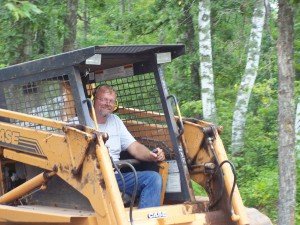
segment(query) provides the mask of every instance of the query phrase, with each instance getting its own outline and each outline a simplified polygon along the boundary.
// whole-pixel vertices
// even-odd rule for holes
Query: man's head
[[[106,85],[101,85],[96,88],[95,91],[94,107],[95,107],[96,114],[98,114],[103,117],[106,117],[114,111],[114,108],[116,100],[117,95],[115,90],[114,90],[112,86],[108,85],[104,84]]]

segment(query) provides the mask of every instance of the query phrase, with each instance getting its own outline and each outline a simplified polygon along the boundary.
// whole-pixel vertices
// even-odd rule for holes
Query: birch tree
[[[246,115],[251,94],[257,75],[258,68],[260,56],[261,43],[265,18],[265,11],[264,0],[257,0],[255,8],[252,16],[250,36],[248,46],[249,44],[246,67],[240,85],[237,96],[233,118],[232,127],[231,147],[232,155],[236,155],[240,154],[244,144],[243,138],[244,128],[246,121]]]
[[[296,196],[296,173],[295,150],[295,134],[294,125],[295,121],[294,88],[295,68],[294,61],[294,34],[293,9],[286,0],[279,0],[278,23],[279,32],[278,36],[277,49],[278,71],[278,109],[279,107],[278,116],[279,127],[278,148],[279,178],[278,214],[278,225],[295,225]]]
[[[295,123],[295,143],[296,159],[298,161],[300,161],[300,98],[298,98],[296,110]],[[298,165],[299,166],[300,168],[300,165]]]
[[[200,0],[199,5],[198,25],[199,31],[199,45],[200,65],[199,69],[201,76],[201,94],[203,109],[203,114],[204,120],[211,121],[209,122],[217,123],[217,116],[215,100],[214,93],[214,79],[212,57],[211,35],[210,14],[210,0]]]

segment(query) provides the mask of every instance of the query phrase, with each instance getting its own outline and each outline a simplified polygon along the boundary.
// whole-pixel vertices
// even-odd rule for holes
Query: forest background
[[[165,67],[165,75],[169,92],[176,95],[179,100],[182,116],[203,119],[203,110],[201,96],[201,82],[199,50],[199,0],[184,1],[180,0],[67,0],[63,1],[51,0],[34,0],[28,1],[6,0],[0,0],[0,67],[11,65],[75,49],[96,45],[149,44],[169,44],[182,43],[186,45],[186,55]],[[214,80],[214,94],[218,124],[223,126],[224,130],[221,136],[230,158],[237,168],[238,184],[244,203],[248,207],[254,207],[268,215],[276,224],[279,186],[278,167],[278,73],[276,45],[278,34],[278,9],[276,1],[268,1],[262,34],[259,64],[256,77],[245,116],[246,122],[243,128],[243,148],[239,150],[238,154],[232,154],[232,126],[235,104],[241,81],[246,67],[253,13],[256,6],[256,1],[238,0],[215,0],[210,2],[210,25],[212,52],[212,61]],[[295,106],[300,100],[300,27],[299,4],[292,4],[294,12],[294,24],[295,38],[294,42],[295,82]],[[296,197],[296,224],[300,224],[300,191]],[[297,162],[297,174],[300,175],[300,150],[295,155]],[[299,191],[300,183],[298,178],[296,187]]]

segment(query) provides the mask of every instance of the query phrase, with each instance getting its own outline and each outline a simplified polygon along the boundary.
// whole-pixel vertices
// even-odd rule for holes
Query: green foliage
[[[204,188],[203,187],[192,180],[192,187],[196,196],[207,196],[207,194]]]
[[[278,196],[278,172],[276,167],[270,170],[270,168],[264,169],[257,168],[250,166],[245,166],[242,171],[240,169],[238,178],[239,182],[238,185],[245,205],[249,207],[254,207],[267,215],[274,221],[277,219],[277,200],[276,196]],[[253,176],[244,176],[247,174],[253,174]]]
[[[297,173],[298,177],[297,182],[296,200],[296,224],[299,224],[300,220],[300,178],[299,180],[300,168],[299,161],[298,159]]]
[[[1,10],[7,7],[0,8],[0,13],[4,19],[0,24],[0,29],[7,31],[0,34],[0,52],[3,52],[0,62],[6,64],[12,64],[25,61],[32,59],[44,57],[52,54],[61,53],[62,49],[62,38],[64,30],[64,21],[65,7],[63,7],[66,3],[50,0],[45,4],[40,1],[34,1],[35,5],[26,1],[11,1],[8,3],[13,5],[19,14],[23,9],[23,13],[18,18],[14,18],[10,10]],[[22,58],[21,55],[30,49],[31,54],[29,58]],[[27,45],[31,42],[31,46]]]
[[[217,98],[216,102],[217,106],[218,113],[219,125],[223,127],[223,131],[221,135],[222,141],[226,149],[230,146],[231,140],[231,130],[233,113],[234,101],[231,100],[235,98],[235,93],[234,89],[229,89],[223,88],[224,92],[224,97],[222,98]]]
[[[27,18],[31,19],[32,18],[32,14],[39,14],[43,12],[36,6],[28,1],[27,1],[12,0],[4,4],[4,8],[5,8],[11,13],[15,20],[16,21],[17,21],[22,18]]]
[[[237,168],[238,174],[238,184],[241,189],[242,196],[246,206],[258,208],[273,220],[277,220],[277,208],[276,210],[278,192],[277,151],[277,138],[278,134],[277,121],[277,81],[274,77],[273,79],[265,80],[255,85],[250,102],[249,111],[247,115],[247,122],[245,130],[245,144],[242,156],[234,158],[234,162]]]
[[[277,124],[277,80],[274,78],[268,80],[266,79],[255,85],[250,102],[245,131],[245,145],[243,151],[243,156],[232,158],[237,170],[237,180],[244,203],[248,207],[255,207],[270,217],[274,222],[277,218],[277,213],[276,209],[277,205],[278,188],[277,157],[277,140]],[[224,144],[227,149],[230,144],[231,136],[232,111],[227,109],[233,109],[234,105],[232,100],[237,92],[233,89],[229,90],[223,87],[225,99],[217,99],[218,112],[220,124],[224,127],[224,131],[221,136]]]
[[[180,107],[182,116],[184,117],[193,118],[202,118],[201,113],[202,115],[202,104],[201,100],[197,101],[191,101],[182,103]]]
[[[296,100],[298,96],[299,98],[300,94],[300,80],[296,80],[295,83],[295,92]],[[297,104],[297,101],[296,102]]]
[[[226,3],[220,4],[220,2],[212,2],[212,14],[213,20],[212,29],[213,63],[214,69],[215,83],[216,99],[218,99],[225,89],[231,89],[233,85],[240,83],[241,76],[244,71],[247,51],[246,51],[248,35],[249,31],[249,24],[243,22],[251,19],[240,11],[240,6],[237,2],[231,1],[227,1]],[[247,5],[242,7],[250,7]],[[246,12],[248,10],[242,9]]]

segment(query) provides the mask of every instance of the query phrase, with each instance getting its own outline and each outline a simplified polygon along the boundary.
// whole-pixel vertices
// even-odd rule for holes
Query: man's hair
[[[110,85],[105,84],[101,84],[99,85],[98,85],[95,89],[94,95],[96,96],[98,91],[101,90],[105,92],[112,93],[114,93],[117,97],[117,93],[115,89]]]

